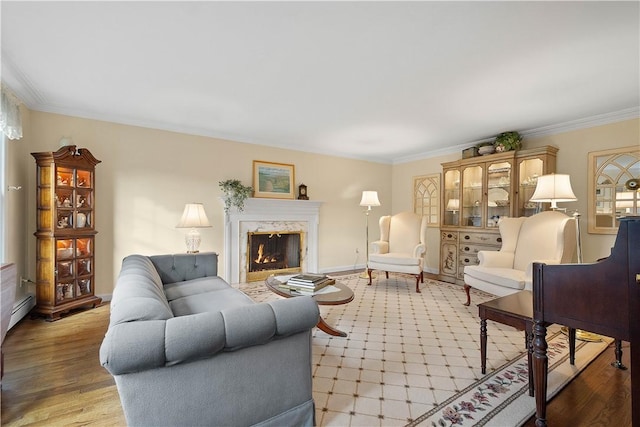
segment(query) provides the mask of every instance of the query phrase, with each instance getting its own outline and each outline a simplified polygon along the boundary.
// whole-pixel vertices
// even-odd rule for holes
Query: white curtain
[[[0,129],[8,138],[13,140],[22,138],[22,128],[20,108],[19,109],[20,100],[2,85],[1,90],[0,122]]]

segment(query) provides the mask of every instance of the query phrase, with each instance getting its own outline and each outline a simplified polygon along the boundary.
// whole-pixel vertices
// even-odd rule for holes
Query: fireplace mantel
[[[318,238],[319,216],[321,201],[255,198],[249,198],[245,201],[244,210],[240,213],[233,207],[225,216],[224,248],[225,270],[225,279],[231,284],[240,283],[246,279],[245,273],[242,269],[243,260],[246,255],[246,224],[251,224],[250,227],[267,227],[271,224],[282,223],[291,223],[302,224],[306,233],[306,246],[303,250],[305,254],[303,264],[305,271],[318,272]],[[224,200],[220,199],[223,205]]]

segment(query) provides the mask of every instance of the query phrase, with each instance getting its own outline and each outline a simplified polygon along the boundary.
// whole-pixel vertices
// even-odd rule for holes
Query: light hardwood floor
[[[25,318],[8,333],[3,346],[5,355],[5,372],[2,382],[1,420],[3,426],[42,425],[52,426],[75,425],[110,426],[126,425],[114,380],[110,374],[100,365],[98,355],[101,342],[108,325],[109,315],[109,305],[103,305],[93,310],[81,311],[55,322]]]
[[[95,309],[81,311],[53,323],[25,318],[8,333],[4,346],[5,358],[5,374],[2,381],[1,426],[65,426],[78,425],[101,426],[125,426],[125,421],[113,378],[100,366],[98,356],[99,348],[108,325],[109,305],[103,305]],[[547,415],[551,426],[609,426],[614,418],[617,426],[630,426],[631,405],[630,400],[630,370],[622,371],[610,367],[610,362],[614,360],[613,348],[609,348],[549,403]],[[623,362],[628,365],[630,348],[625,342]],[[525,426],[534,426],[534,421],[530,420]]]

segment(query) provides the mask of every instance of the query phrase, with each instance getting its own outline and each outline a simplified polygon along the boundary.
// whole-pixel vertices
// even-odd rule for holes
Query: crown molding
[[[614,123],[633,119],[640,118],[640,106],[637,106],[625,109],[561,123],[550,125],[523,131],[520,132],[523,137],[541,137],[555,135],[562,133]],[[464,149],[471,147],[479,143],[490,141],[494,138],[486,138],[486,139],[474,141],[454,146],[408,156],[400,157],[394,159],[392,164],[401,164],[450,154],[459,153]]]

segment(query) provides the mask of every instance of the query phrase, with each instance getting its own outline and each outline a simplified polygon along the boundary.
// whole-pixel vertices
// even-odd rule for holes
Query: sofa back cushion
[[[167,284],[190,280],[205,277],[217,276],[218,254],[210,252],[211,253],[185,254],[161,255],[149,257],[161,279],[162,284]]]

